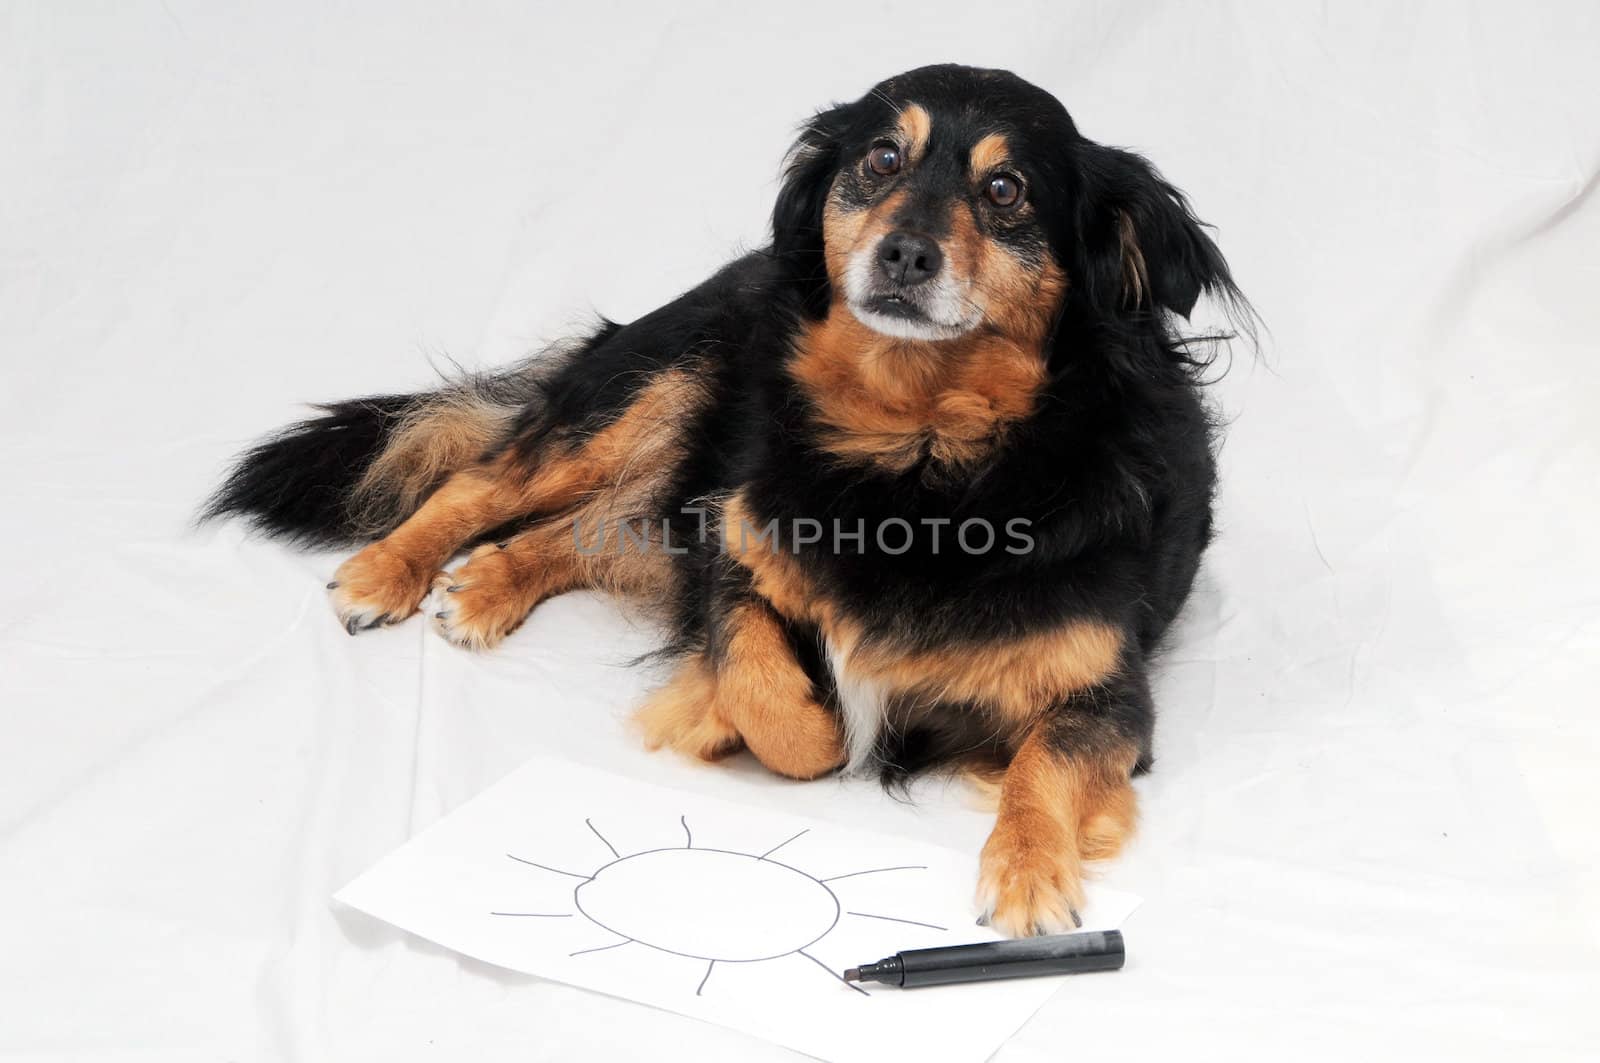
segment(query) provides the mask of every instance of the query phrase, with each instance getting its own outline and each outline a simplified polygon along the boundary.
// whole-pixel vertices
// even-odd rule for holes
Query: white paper
[[[461,953],[495,964],[690,1015],[830,1060],[983,1061],[1063,984],[1064,977],[909,990],[844,984],[840,971],[908,949],[995,939],[975,923],[971,903],[977,856],[668,790],[562,761],[539,759],[528,764],[403,846],[342,890],[337,900]],[[1140,902],[1133,895],[1091,886],[1085,929],[1118,927]]]

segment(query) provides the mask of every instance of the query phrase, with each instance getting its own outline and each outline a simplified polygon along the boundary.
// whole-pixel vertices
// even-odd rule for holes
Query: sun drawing
[[[808,952],[846,917],[882,920],[942,930],[948,929],[931,923],[845,908],[830,883],[876,874],[925,870],[922,864],[863,869],[821,879],[773,858],[773,854],[807,833],[804,829],[759,854],[696,846],[686,817],[680,816],[683,844],[622,855],[588,818],[584,822],[614,858],[586,874],[554,867],[507,852],[507,858],[536,870],[579,880],[573,892],[574,912],[494,911],[494,917],[563,918],[581,916],[618,939],[570,953],[575,956],[638,945],[705,964],[694,994],[703,995],[717,964],[762,962],[799,954],[840,983],[863,995],[870,995]],[[671,912],[668,921],[655,916],[659,912]]]

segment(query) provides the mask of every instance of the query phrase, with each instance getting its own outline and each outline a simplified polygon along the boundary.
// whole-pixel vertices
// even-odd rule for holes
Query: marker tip
[[[848,983],[854,983],[860,981],[860,972],[858,968],[848,968],[843,973],[843,980]]]

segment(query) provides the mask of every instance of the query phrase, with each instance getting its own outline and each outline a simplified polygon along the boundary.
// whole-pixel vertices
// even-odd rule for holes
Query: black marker
[[[1126,959],[1121,931],[1108,930],[905,951],[878,962],[844,970],[845,982],[879,982],[907,988],[923,986],[1035,976],[1121,969]]]

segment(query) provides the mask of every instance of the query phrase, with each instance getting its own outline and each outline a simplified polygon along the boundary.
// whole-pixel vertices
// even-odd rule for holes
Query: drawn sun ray
[[[806,828],[780,843],[774,846],[761,855],[759,859],[765,860],[773,853],[794,841],[808,832],[809,828]]]
[[[920,921],[872,913],[849,911],[844,914],[873,919],[882,920],[919,926],[941,931],[948,931],[947,927]]]
[[[892,867],[877,868],[841,874],[818,880],[822,882],[829,882],[859,876],[893,871],[910,870],[926,870],[926,865],[901,865]]]
[[[555,873],[589,881],[593,876],[586,876],[545,865],[507,853],[507,857],[515,861]]]
[[[586,818],[585,823],[588,827],[595,835],[611,852],[613,856],[620,859],[621,855],[616,849],[614,845],[596,828],[591,820]]]
[[[844,985],[859,992],[863,995],[871,995],[867,991],[856,984],[845,980],[843,976],[803,949],[799,949],[797,953],[820,967],[830,975]]]
[[[527,867],[579,880],[572,893],[573,913],[493,911],[502,916],[554,917],[579,915],[620,940],[568,953],[573,957],[636,945],[704,964],[693,993],[703,996],[718,963],[757,963],[798,955],[825,971],[835,982],[861,995],[870,995],[809,951],[831,933],[845,914],[918,926],[943,932],[947,928],[909,918],[844,910],[829,882],[866,875],[926,869],[925,864],[872,868],[820,878],[771,856],[808,833],[807,827],[760,853],[696,846],[686,815],[679,815],[684,843],[622,855],[588,817],[582,822],[615,857],[587,875],[558,868],[507,852],[506,857]]]
[[[569,957],[581,955],[593,952],[599,952],[617,948],[626,945],[636,943],[631,939],[624,939],[624,940],[605,945],[582,949],[569,953]]]

